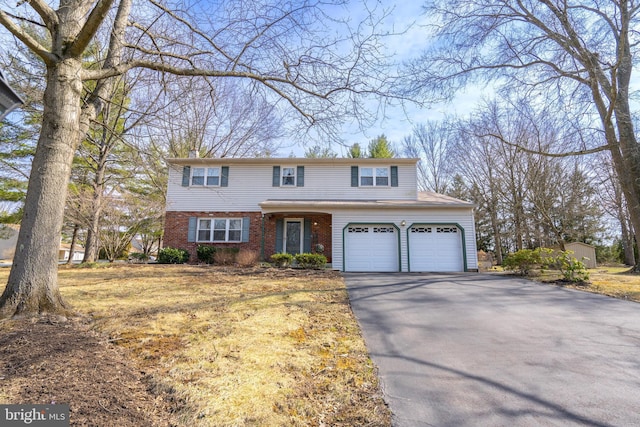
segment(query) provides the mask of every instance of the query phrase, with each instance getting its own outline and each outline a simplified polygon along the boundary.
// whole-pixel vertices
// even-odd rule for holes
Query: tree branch
[[[52,65],[57,59],[57,57],[40,44],[20,27],[14,23],[4,11],[0,10],[0,23],[37,55],[48,65]]]
[[[49,30],[52,34],[59,23],[58,17],[54,10],[47,4],[42,0],[26,0],[29,4],[38,14],[42,18],[44,23]]]
[[[611,150],[612,148],[610,144],[608,144],[591,149],[581,150],[562,153],[553,153],[537,150],[530,149],[509,141],[502,136],[501,135],[489,132],[489,133],[480,134],[476,133],[476,137],[492,137],[497,139],[503,143],[509,146],[526,153],[540,155],[553,158],[559,158],[584,155],[597,153],[599,152]]]
[[[98,2],[89,15],[83,27],[78,34],[71,45],[70,44],[66,50],[66,55],[73,57],[79,56],[87,47],[95,35],[107,14],[114,1],[115,0],[99,0]]]

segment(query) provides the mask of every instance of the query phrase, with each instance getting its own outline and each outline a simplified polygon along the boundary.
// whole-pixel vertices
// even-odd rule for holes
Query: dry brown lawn
[[[75,310],[90,317],[87,328],[94,331],[104,345],[116,346],[116,355],[121,354],[140,374],[153,394],[167,400],[172,411],[167,423],[185,426],[366,426],[390,426],[390,413],[382,399],[375,371],[350,308],[344,282],[339,274],[331,271],[280,270],[269,268],[244,269],[202,266],[122,265],[98,268],[66,268],[60,270],[59,279],[62,294]],[[9,323],[0,328],[0,336],[13,333]],[[16,402],[16,397],[5,391],[0,399]],[[5,280],[9,272],[0,270],[0,280]],[[5,388],[16,393],[23,387]],[[150,409],[156,412],[164,408],[157,406]],[[51,332],[56,325],[47,325]]]
[[[547,271],[533,278],[540,281],[554,281],[565,286],[622,299],[640,302],[640,275],[630,271],[630,267],[626,266],[604,266],[589,270],[589,281],[584,283],[574,284],[558,281],[561,277],[559,273],[554,271]]]

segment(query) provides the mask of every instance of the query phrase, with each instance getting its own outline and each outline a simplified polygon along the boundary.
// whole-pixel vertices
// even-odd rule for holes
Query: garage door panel
[[[457,272],[464,271],[464,261],[462,247],[462,234],[456,226],[442,225],[426,225],[424,226],[412,226],[409,233],[409,244],[410,270],[416,272]]]
[[[397,230],[394,226],[386,224],[352,224],[347,227],[345,231],[345,270],[353,272],[395,272],[399,271],[398,251],[398,243],[399,235]]]

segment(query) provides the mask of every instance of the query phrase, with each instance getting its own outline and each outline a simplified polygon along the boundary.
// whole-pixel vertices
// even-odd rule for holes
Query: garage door
[[[398,230],[392,225],[386,224],[352,224],[347,227],[345,231],[345,270],[353,272],[395,272],[399,271],[399,258],[398,254],[399,236]]]
[[[409,251],[409,263],[410,271],[415,272],[459,272],[464,271],[464,260],[462,246],[462,234],[458,227],[453,225],[422,225],[424,226],[415,225],[410,228],[408,237]]]

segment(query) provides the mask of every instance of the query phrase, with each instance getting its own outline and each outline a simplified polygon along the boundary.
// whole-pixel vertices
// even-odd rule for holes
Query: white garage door
[[[415,272],[457,272],[464,271],[464,261],[462,247],[462,233],[455,225],[431,225],[417,226],[411,226],[409,233],[409,259],[410,271]]]
[[[399,263],[398,248],[399,236],[398,231],[393,225],[385,224],[354,224],[348,226],[345,232],[345,270],[353,272],[395,272],[399,271]]]

